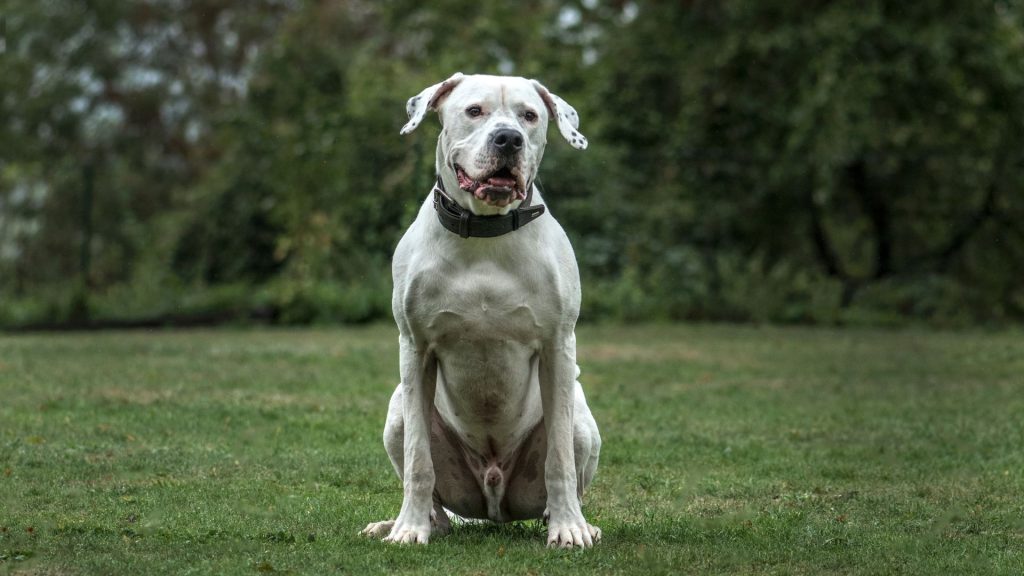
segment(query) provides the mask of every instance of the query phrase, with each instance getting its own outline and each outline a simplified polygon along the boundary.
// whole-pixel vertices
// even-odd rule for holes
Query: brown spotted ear
[[[549,111],[552,119],[554,119],[561,134],[574,148],[582,150],[587,148],[588,142],[585,136],[578,131],[579,123],[578,114],[574,108],[558,96],[552,93],[538,81],[532,80],[534,86],[540,95]]]
[[[407,101],[407,113],[410,119],[402,128],[400,132],[403,136],[418,127],[429,110],[436,110],[441,100],[461,81],[464,76],[461,72],[457,72],[448,79],[427,88]]]

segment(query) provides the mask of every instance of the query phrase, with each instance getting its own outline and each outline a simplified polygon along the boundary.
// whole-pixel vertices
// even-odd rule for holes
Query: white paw
[[[383,538],[389,534],[396,520],[385,520],[387,521],[374,522],[367,525],[360,533],[362,535],[378,538]]]
[[[431,528],[429,522],[422,525],[415,525],[411,523],[402,521],[400,517],[393,525],[389,534],[382,541],[403,544],[428,544],[431,533]]]
[[[580,515],[576,520],[562,521],[549,520],[548,529],[547,545],[551,548],[571,548],[576,547],[589,548],[601,540],[601,529],[586,522]]]

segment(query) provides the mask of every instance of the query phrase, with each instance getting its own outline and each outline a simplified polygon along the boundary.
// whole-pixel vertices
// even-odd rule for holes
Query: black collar
[[[526,197],[518,208],[503,215],[482,216],[474,214],[460,205],[447,195],[439,175],[433,190],[434,200],[433,204],[440,222],[444,228],[464,238],[473,237],[496,237],[519,229],[545,213],[545,205],[530,206],[533,190],[532,182]]]

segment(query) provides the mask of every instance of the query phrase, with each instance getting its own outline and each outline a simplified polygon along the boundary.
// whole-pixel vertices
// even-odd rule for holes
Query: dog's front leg
[[[430,514],[433,506],[432,494],[434,489],[435,476],[430,451],[430,424],[436,384],[437,364],[433,352],[419,347],[411,338],[403,336],[400,340],[400,368],[403,391],[404,444],[403,483],[403,503],[398,517],[385,541],[401,543],[428,543],[431,530]]]
[[[549,518],[547,544],[551,547],[590,547],[600,539],[601,533],[599,529],[587,523],[583,515],[577,489],[577,477],[574,458],[574,386],[576,371],[575,336],[571,333],[542,348],[539,367],[539,376],[544,421],[547,437],[547,451],[545,463],[545,482]]]

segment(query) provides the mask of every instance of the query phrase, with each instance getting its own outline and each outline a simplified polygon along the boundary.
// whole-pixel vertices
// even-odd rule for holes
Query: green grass
[[[604,531],[604,541],[590,552],[546,550],[540,523],[459,526],[426,547],[396,547],[356,535],[367,522],[395,516],[402,493],[380,442],[384,414],[397,374],[396,333],[390,327],[326,330],[252,330],[0,336],[0,572],[34,574],[332,574],[406,573],[411,574],[1021,574],[1024,569],[1024,340],[1021,333],[894,331],[708,326],[584,327],[579,333],[582,379],[604,439],[601,464],[583,510]]]

